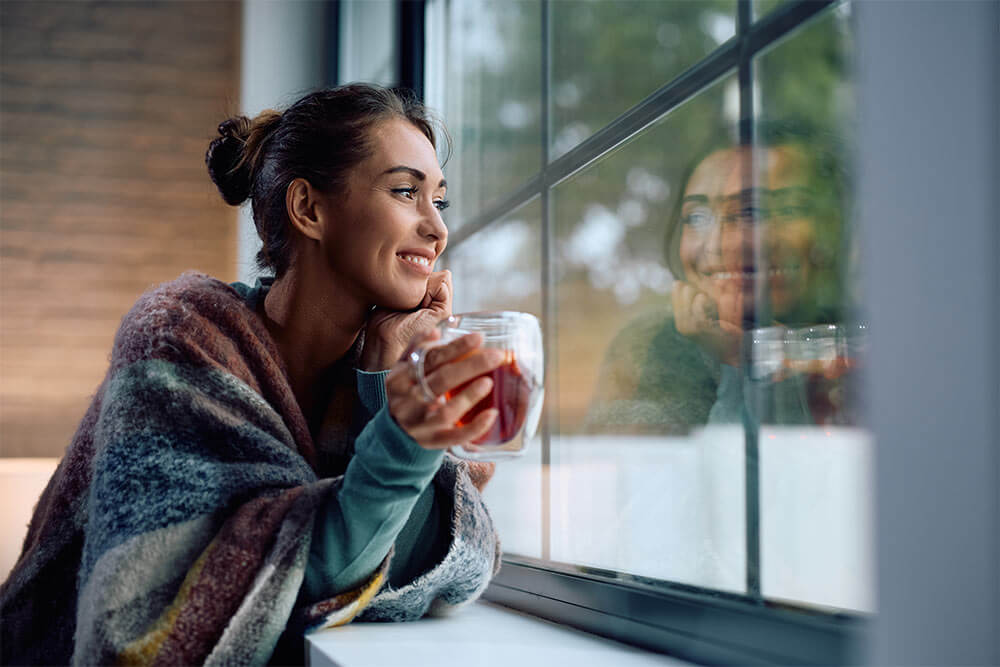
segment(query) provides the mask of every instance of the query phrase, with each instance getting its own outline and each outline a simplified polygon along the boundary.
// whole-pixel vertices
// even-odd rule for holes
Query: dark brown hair
[[[283,112],[265,110],[252,120],[244,116],[235,116],[218,125],[219,136],[211,142],[205,156],[209,174],[227,204],[237,205],[251,199],[254,223],[264,245],[257,256],[258,267],[272,270],[278,277],[287,270],[292,258],[292,238],[287,215],[285,197],[288,186],[295,178],[303,178],[322,192],[336,192],[343,189],[350,171],[372,154],[371,131],[378,123],[395,117],[407,120],[420,130],[436,148],[435,133],[428,113],[422,103],[406,91],[364,84],[351,84],[307,94]]]

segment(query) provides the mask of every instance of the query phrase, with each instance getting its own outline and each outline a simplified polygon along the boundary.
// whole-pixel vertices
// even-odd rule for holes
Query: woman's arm
[[[426,491],[444,456],[444,451],[423,449],[395,423],[387,409],[382,408],[365,428],[355,443],[355,454],[347,468],[342,484],[333,492],[315,519],[311,549],[300,600],[308,603],[327,598],[356,587],[365,581],[385,558],[421,496]]]
[[[430,483],[418,498],[394,544],[394,556],[390,565],[389,576],[390,585],[397,588],[412,581],[441,561],[451,542],[451,518],[453,507],[452,499],[439,488]],[[370,372],[357,369],[357,389],[364,409],[369,417],[374,416],[387,402],[385,383],[388,371]],[[481,490],[492,473],[495,463],[478,463],[470,467],[474,482],[483,477],[482,484],[476,484]]]

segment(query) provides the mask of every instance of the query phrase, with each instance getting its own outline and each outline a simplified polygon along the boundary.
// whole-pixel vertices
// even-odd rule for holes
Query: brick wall
[[[0,0],[0,456],[61,456],[106,369],[113,336],[123,314],[145,289],[194,268],[227,280],[235,280],[236,214],[221,201],[204,168],[204,153],[218,123],[238,107],[240,3],[236,2],[69,2]]]

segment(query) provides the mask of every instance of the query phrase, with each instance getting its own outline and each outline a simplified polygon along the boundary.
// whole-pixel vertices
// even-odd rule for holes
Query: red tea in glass
[[[493,387],[491,393],[474,406],[457,421],[458,426],[466,425],[487,409],[495,407],[498,411],[498,416],[486,434],[472,442],[478,445],[501,444],[514,438],[523,427],[527,413],[532,390],[532,386],[519,367],[513,351],[507,350],[504,363],[496,369],[484,375],[493,378]],[[478,378],[476,378],[448,393],[448,399],[462,391]]]
[[[523,456],[537,429],[544,399],[544,358],[540,325],[536,317],[528,313],[509,311],[491,311],[456,314],[439,323],[440,338],[426,346],[418,347],[410,356],[411,369],[418,382],[425,382],[423,364],[428,347],[444,344],[472,332],[482,335],[482,347],[504,351],[503,363],[487,375],[494,381],[491,392],[469,410],[456,423],[457,427],[468,424],[484,411],[494,407],[499,414],[487,432],[472,442],[453,445],[450,450],[456,457],[484,461],[494,461]],[[470,385],[475,378],[448,393],[446,398],[450,399]]]

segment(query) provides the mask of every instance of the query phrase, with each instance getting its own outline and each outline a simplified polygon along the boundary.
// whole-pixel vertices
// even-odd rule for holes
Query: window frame
[[[870,629],[867,616],[834,610],[826,611],[763,599],[760,588],[759,479],[756,432],[746,428],[747,593],[736,595],[709,589],[507,554],[498,573],[484,594],[484,598],[534,615],[643,648],[707,663],[788,664],[858,663]],[[515,189],[461,225],[451,236],[448,248],[453,249],[478,232],[495,223],[538,196],[541,202],[543,327],[548,331],[554,319],[554,278],[550,250],[554,239],[550,193],[555,186],[582,170],[718,80],[735,73],[738,79],[741,117],[753,116],[753,60],[759,53],[838,4],[838,0],[790,0],[755,20],[751,0],[737,0],[736,35],[556,160],[550,159],[550,0],[539,0],[542,35],[542,107],[541,169]],[[440,82],[441,45],[434,43],[447,33],[442,27],[448,0],[418,0],[428,14],[423,29],[436,38],[419,39],[429,51],[422,80]],[[541,436],[543,507],[549,504],[550,414],[546,409]],[[553,357],[551,336],[546,341],[546,360]],[[543,533],[547,534],[548,514],[542,514]],[[544,544],[543,557],[548,557],[548,544]],[[413,0],[398,0],[403,7]],[[740,131],[751,131],[746,123]]]

